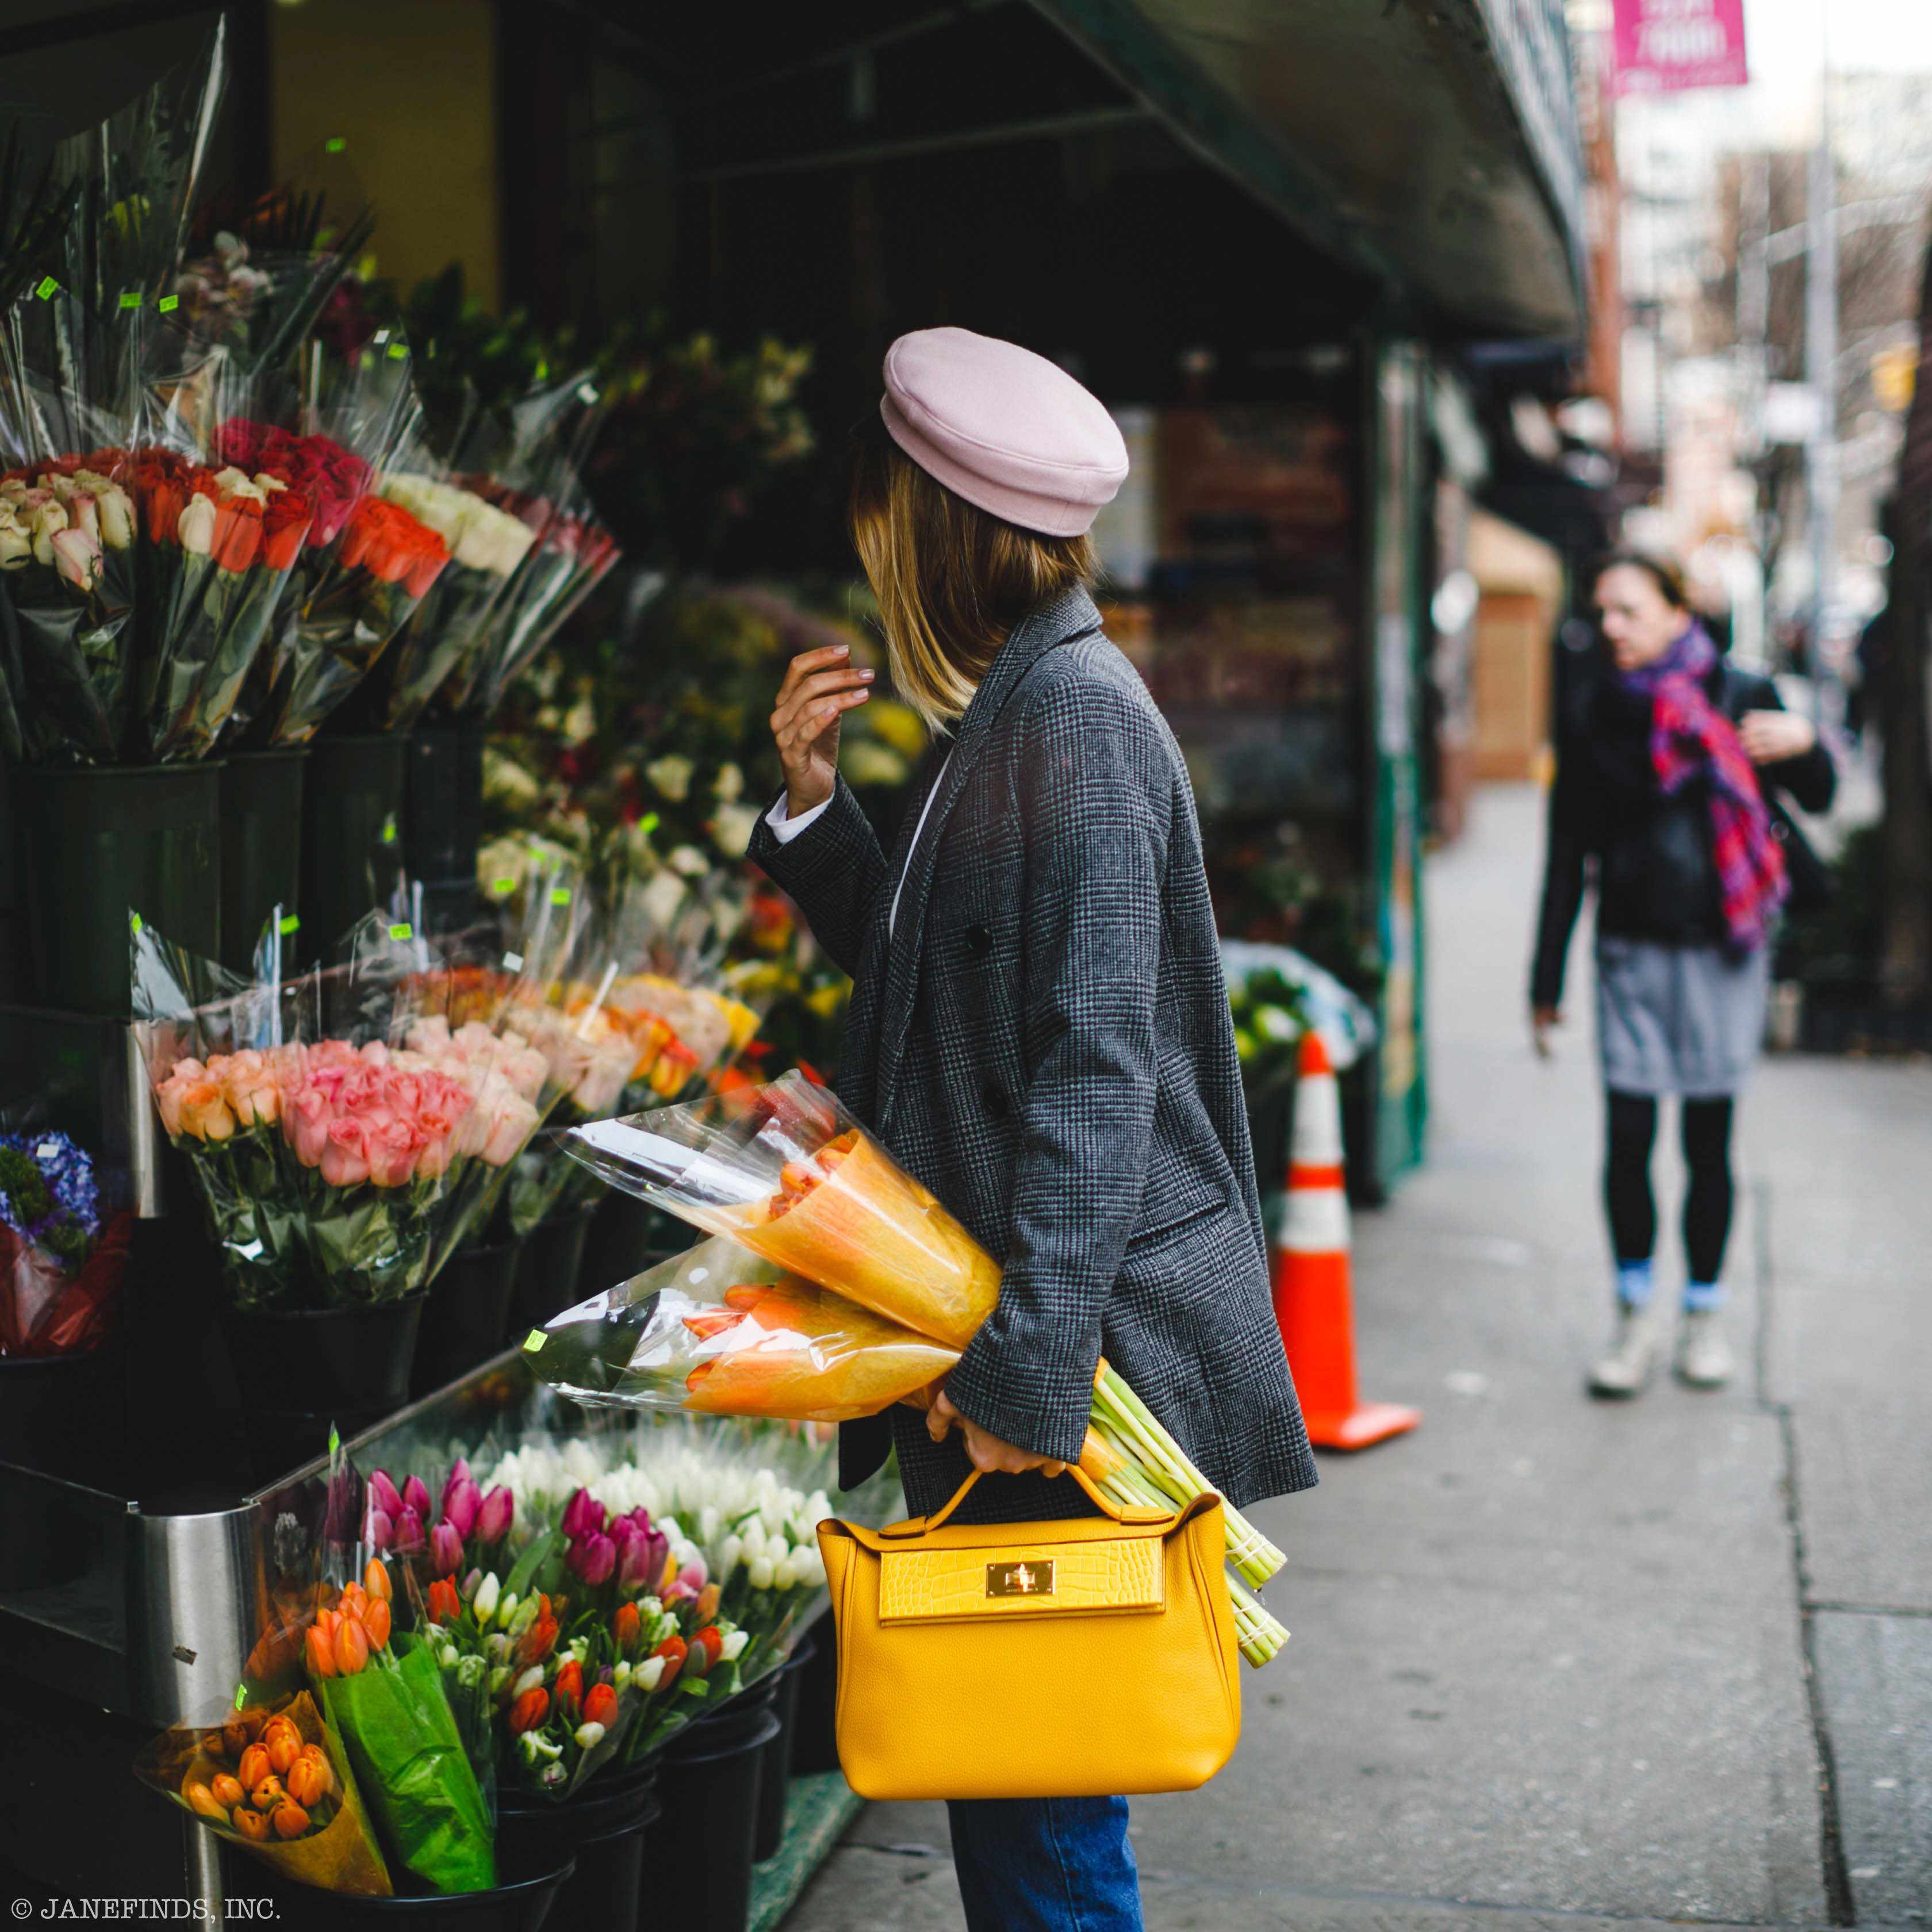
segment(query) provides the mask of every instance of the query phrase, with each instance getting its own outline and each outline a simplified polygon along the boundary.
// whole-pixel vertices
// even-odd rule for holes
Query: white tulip
[[[647,1694],[656,1691],[662,1677],[667,1660],[661,1657],[652,1657],[640,1662],[636,1667],[633,1681]]]
[[[605,1735],[606,1728],[603,1724],[593,1721],[586,1721],[580,1726],[574,1732],[575,1741],[580,1748],[588,1752],[602,1741]]]
[[[724,1636],[720,1660],[727,1662],[735,1661],[743,1651],[748,1640],[748,1633],[742,1630],[734,1630]]]
[[[764,1590],[772,1587],[776,1567],[770,1558],[762,1556],[748,1565],[748,1576],[752,1586],[756,1589]]]
[[[544,1673],[542,1665],[532,1665],[517,1678],[513,1686],[512,1696],[521,1696],[531,1690],[540,1688],[543,1683]]]

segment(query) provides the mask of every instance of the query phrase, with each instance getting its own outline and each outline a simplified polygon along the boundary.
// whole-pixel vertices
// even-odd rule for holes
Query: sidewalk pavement
[[[1324,1457],[1319,1489],[1253,1512],[1291,1560],[1267,1594],[1294,1639],[1264,1673],[1246,1675],[1245,1737],[1234,1762],[1203,1792],[1136,1800],[1133,1834],[1155,1932],[1639,1925],[1916,1926],[1932,1923],[1932,1066],[1792,1058],[1764,1066],[1743,1108],[1740,1208],[1728,1271],[1744,1374],[1726,1391],[1695,1394],[1664,1378],[1632,1404],[1587,1400],[1581,1374],[1610,1328],[1609,1268],[1596,1198],[1600,1141],[1585,944],[1574,951],[1564,1047],[1555,1064],[1538,1064],[1526,1041],[1523,988],[1541,825],[1538,794],[1514,787],[1480,794],[1467,837],[1430,868],[1431,1145],[1428,1166],[1357,1226],[1357,1318],[1364,1394],[1425,1407],[1418,1432],[1352,1458]],[[788,1922],[793,1932],[950,1932],[962,1925],[940,1805],[870,1806]],[[1661,1202],[1677,1197],[1675,1150],[1660,1149]],[[1667,1237],[1659,1273],[1674,1294],[1682,1256]],[[964,1712],[915,1714],[911,1721],[970,1726]]]

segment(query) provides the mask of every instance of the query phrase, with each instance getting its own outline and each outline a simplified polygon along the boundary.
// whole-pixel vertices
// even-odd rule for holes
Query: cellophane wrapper
[[[540,1379],[584,1404],[830,1424],[853,1420],[920,1396],[956,1364],[958,1353],[786,1271],[732,1240],[718,1236],[557,1315],[524,1341],[524,1360]]]
[[[450,553],[442,536],[375,488],[382,470],[412,436],[421,412],[408,376],[408,346],[398,332],[382,330],[353,365],[324,365],[311,354],[297,392],[281,386],[256,404],[254,413],[224,424],[224,446],[244,454],[260,448],[291,462],[317,500],[317,517],[272,622],[270,640],[242,705],[250,740],[280,745],[307,742],[368,675],[449,564]]]
[[[932,1193],[912,1178],[862,1129],[831,1091],[794,1070],[773,1083],[576,1128],[566,1137],[571,1153],[607,1181],[664,1208],[706,1232],[730,1238],[774,1264],[959,1351],[998,1305],[1000,1268]]]
[[[393,1886],[341,1737],[308,1690],[261,1708],[290,1718],[305,1743],[319,1744],[327,1754],[337,1785],[332,1814],[322,1826],[293,1840],[250,1838],[223,1818],[213,1818],[191,1804],[187,1794],[191,1785],[211,1790],[217,1774],[234,1774],[239,1754],[220,1744],[223,1723],[238,1714],[231,1711],[217,1713],[206,1726],[178,1726],[160,1734],[136,1760],[135,1772],[142,1782],[176,1803],[224,1843],[250,1855],[289,1879],[321,1890],[364,1896],[392,1896]]]
[[[39,1130],[0,1134],[0,1356],[48,1356],[86,1352],[104,1341],[111,1324],[127,1263],[133,1226],[130,1214],[104,1205],[93,1159],[62,1132]]]
[[[189,1160],[202,1191],[232,1298],[242,1307],[392,1301],[424,1287],[451,1249],[446,1231],[472,1197],[472,1166],[506,1169],[536,1130],[544,1063],[521,1042],[482,1027],[467,1036],[435,1004],[447,984],[441,960],[411,928],[373,914],[351,938],[348,963],[267,986],[245,986],[143,927],[133,939],[137,1036],[164,1127]]]

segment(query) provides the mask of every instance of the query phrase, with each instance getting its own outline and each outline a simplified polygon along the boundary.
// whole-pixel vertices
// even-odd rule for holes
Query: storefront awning
[[[1402,307],[1456,328],[1498,334],[1574,337],[1582,329],[1581,166],[1560,0],[1034,0],[1099,62],[1160,112],[1185,141],[1266,201],[1318,245],[1383,280]]]

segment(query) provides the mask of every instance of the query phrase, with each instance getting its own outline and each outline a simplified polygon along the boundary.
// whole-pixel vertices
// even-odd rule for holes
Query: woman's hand
[[[1562,1024],[1562,1016],[1558,1006],[1548,1005],[1534,1005],[1531,1014],[1532,1042],[1538,1058],[1549,1059],[1553,1057],[1553,1048],[1550,1036],[1552,1031]]]
[[[866,702],[874,673],[850,664],[849,646],[840,644],[815,649],[794,656],[786,673],[770,722],[778,750],[788,788],[788,816],[796,818],[830,797],[836,784],[841,717],[844,711]]]
[[[1766,765],[1804,755],[1816,743],[1816,731],[1811,722],[1797,714],[1780,710],[1760,710],[1745,713],[1738,727],[1738,736],[1748,757],[1755,765]]]
[[[934,1442],[943,1442],[956,1424],[963,1432],[968,1455],[975,1468],[982,1474],[1018,1474],[1039,1468],[1051,1478],[1064,1474],[1066,1463],[1039,1455],[1000,1439],[959,1413],[942,1389],[938,1391],[927,1414],[928,1432]]]

